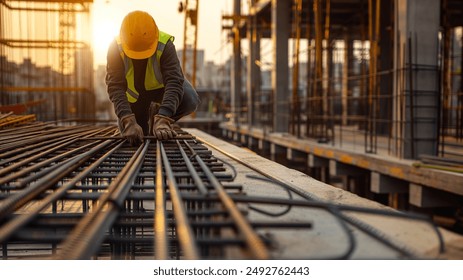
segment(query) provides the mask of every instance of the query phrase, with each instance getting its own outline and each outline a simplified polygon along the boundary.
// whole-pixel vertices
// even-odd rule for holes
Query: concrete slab
[[[396,213],[396,210],[318,181],[302,173],[261,157],[242,148],[237,147],[198,130],[187,130],[210,147],[214,156],[230,163],[235,167],[237,172],[236,183],[242,184],[248,195],[271,198],[288,198],[287,192],[279,186],[262,180],[252,179],[248,176],[258,176],[257,170],[267,174],[289,186],[293,189],[312,198],[316,201],[330,203],[336,206],[356,206]],[[317,258],[322,259],[340,256],[348,250],[349,242],[349,236],[343,229],[336,217],[323,210],[306,207],[294,207],[286,214],[276,218],[264,215],[251,209],[253,207],[263,208],[274,213],[283,211],[282,206],[266,206],[250,204],[249,217],[251,221],[272,220],[309,222],[313,223],[313,229],[293,230],[267,230],[259,232],[273,241],[272,256],[276,258]],[[365,228],[384,238],[399,249],[414,254],[416,258],[445,259],[463,259],[463,237],[440,228],[445,243],[448,249],[447,253],[439,253],[439,241],[433,228],[429,224],[418,221],[380,215],[362,214],[350,212],[343,212],[347,221],[355,222]],[[350,257],[356,259],[401,259],[404,255],[380,242],[357,227],[348,224],[349,231],[353,234],[356,241],[356,245]],[[307,201],[299,195],[293,195],[293,199],[297,201]]]
[[[276,133],[264,133],[265,131],[254,128],[249,128],[243,125],[237,127],[232,123],[223,123],[219,126],[225,130],[241,134],[251,135],[263,142],[266,142],[301,151],[326,159],[368,170],[412,183],[433,188],[454,194],[459,196],[463,196],[463,188],[459,187],[463,184],[463,174],[435,169],[419,167],[414,165],[415,161],[401,159],[387,155],[387,153],[369,154],[357,151],[353,147],[349,147],[344,142],[343,146],[327,144],[320,144],[313,140],[298,138],[288,134]]]

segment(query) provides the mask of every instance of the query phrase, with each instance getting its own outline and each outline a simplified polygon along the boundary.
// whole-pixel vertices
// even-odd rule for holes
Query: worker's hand
[[[173,128],[172,125],[174,122],[174,120],[168,117],[161,115],[158,114],[154,116],[154,121],[152,134],[157,137],[158,140],[168,140],[176,137],[178,135],[177,134]]]
[[[132,145],[142,142],[143,136],[143,131],[140,125],[137,124],[134,113],[123,117],[120,119],[122,129],[121,133],[129,142]]]

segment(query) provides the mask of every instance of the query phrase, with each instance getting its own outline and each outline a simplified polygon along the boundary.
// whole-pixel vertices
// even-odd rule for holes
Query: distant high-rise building
[[[204,83],[202,80],[203,76],[202,71],[203,73],[204,65],[204,56],[205,58],[204,50],[197,50],[196,59],[196,87],[201,87]],[[193,70],[193,50],[191,49],[187,49],[187,58],[185,69],[182,69],[186,78],[190,81],[192,81],[193,77],[192,78]],[[184,56],[184,51],[185,50],[181,49],[177,51],[177,55],[181,64],[182,64],[183,54]]]

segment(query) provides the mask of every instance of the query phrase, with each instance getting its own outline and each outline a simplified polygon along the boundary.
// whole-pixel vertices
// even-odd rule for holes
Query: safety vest
[[[166,33],[159,31],[159,39],[157,49],[154,54],[150,57],[148,59],[145,76],[145,80],[144,84],[146,90],[152,90],[159,89],[164,87],[160,64],[160,59],[166,45],[169,40],[173,42],[174,41],[174,37]],[[124,63],[125,71],[125,76],[127,83],[127,87],[126,96],[129,102],[132,103],[137,102],[139,95],[135,87],[134,80],[134,69],[132,61],[129,57],[127,57],[123,51],[121,43],[119,36],[116,39],[121,57]]]

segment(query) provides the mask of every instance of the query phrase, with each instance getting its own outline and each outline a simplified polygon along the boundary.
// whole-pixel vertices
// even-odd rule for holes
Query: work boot
[[[151,102],[149,109],[149,119],[148,124],[149,128],[148,133],[149,136],[153,136],[153,131],[154,121],[155,115],[157,115],[159,111],[160,107],[160,104],[155,102]]]

